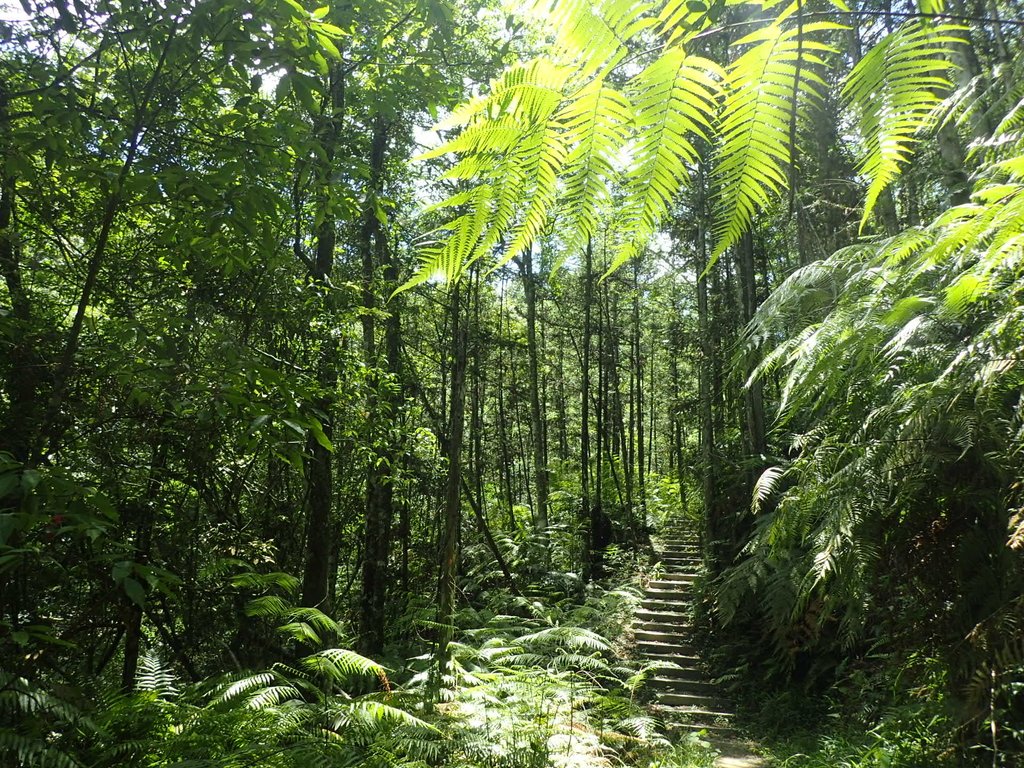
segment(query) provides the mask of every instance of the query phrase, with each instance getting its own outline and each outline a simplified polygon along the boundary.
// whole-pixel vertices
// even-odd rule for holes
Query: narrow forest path
[[[648,683],[656,698],[651,708],[664,722],[670,731],[706,731],[709,739],[721,754],[715,764],[717,768],[758,768],[767,764],[740,739],[732,723],[734,714],[725,696],[707,673],[693,637],[693,586],[701,564],[700,546],[696,535],[679,525],[655,541],[655,551],[661,566],[659,576],[648,583],[641,607],[637,612],[634,633],[638,654],[650,662],[670,662],[676,666],[660,669]]]

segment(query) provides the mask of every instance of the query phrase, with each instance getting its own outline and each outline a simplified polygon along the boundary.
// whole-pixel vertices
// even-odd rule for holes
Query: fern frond
[[[616,252],[609,268],[609,273],[636,255],[654,233],[672,204],[686,176],[686,171],[698,158],[697,144],[711,141],[712,126],[724,72],[717,64],[707,59],[689,55],[679,46],[666,51],[630,81],[627,91],[633,100],[636,116],[636,136],[631,166],[626,179],[626,202],[618,226],[627,232],[626,240]]]
[[[567,133],[571,148],[565,162],[559,214],[561,219],[560,228],[567,253],[578,253],[585,245],[587,239],[596,233],[604,209],[611,201],[611,181],[616,175],[615,161],[628,139],[633,118],[633,107],[624,94],[595,79],[578,92],[561,110],[558,119]]]
[[[924,19],[910,19],[873,47],[852,70],[843,89],[844,97],[859,111],[861,130],[866,146],[866,152],[859,169],[870,181],[860,226],[863,231],[880,194],[899,174],[902,166],[908,161],[921,133],[934,124],[938,116],[937,108],[951,87],[947,75],[954,67],[951,56],[952,47],[962,42],[961,27],[948,24],[934,24]]]
[[[655,24],[656,20],[651,14],[655,7],[653,2],[626,0],[562,0],[553,4],[546,0],[537,0],[535,7],[555,31],[554,55],[560,60],[573,63],[577,68],[581,78],[587,78],[599,72],[606,72],[620,63],[629,52],[627,42]]]
[[[738,240],[750,225],[757,210],[765,206],[788,186],[788,171],[793,155],[791,128],[795,117],[806,112],[807,105],[819,99],[827,86],[816,70],[825,65],[823,56],[834,52],[834,48],[814,37],[842,27],[832,22],[814,22],[786,29],[779,23],[769,25],[738,41],[737,46],[751,46],[729,66],[726,82],[726,95],[718,131],[721,137],[713,176],[721,191],[713,234],[716,242],[709,264],[713,265],[723,252]]]
[[[331,648],[309,655],[299,662],[304,669],[337,683],[344,683],[355,677],[366,676],[375,676],[386,681],[386,673],[384,668],[376,662],[353,651],[339,648]]]

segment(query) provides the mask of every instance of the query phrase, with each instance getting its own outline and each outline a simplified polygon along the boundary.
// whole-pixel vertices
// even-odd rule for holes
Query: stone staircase
[[[657,542],[656,550],[661,569],[659,577],[649,582],[634,627],[636,649],[641,658],[654,662],[668,662],[674,665],[657,671],[648,684],[654,695],[653,710],[670,730],[705,730],[712,736],[729,738],[734,735],[731,710],[705,672],[693,641],[691,611],[693,596],[693,583],[701,566],[700,546],[695,535],[680,531],[663,536]]]

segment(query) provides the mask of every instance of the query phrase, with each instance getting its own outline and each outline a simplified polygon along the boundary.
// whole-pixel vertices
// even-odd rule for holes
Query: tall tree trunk
[[[134,552],[133,560],[143,566],[149,563],[152,547],[152,538],[157,512],[155,505],[167,459],[167,441],[161,440],[154,448],[144,497],[134,505],[136,521]],[[123,692],[131,692],[134,688],[141,653],[142,637],[142,623],[144,608],[139,602],[127,600],[125,612],[124,644],[121,687]],[[134,578],[134,574],[130,574],[126,578]]]
[[[11,304],[10,317],[15,331],[10,342],[5,342],[0,348],[5,354],[8,371],[5,386],[8,403],[4,419],[0,423],[0,443],[19,463],[28,461],[32,452],[33,437],[37,424],[38,396],[44,365],[35,345],[35,323],[32,300],[24,285],[15,230],[15,214],[16,182],[7,159],[13,152],[8,105],[7,85],[0,80],[0,185],[0,268]]]
[[[306,477],[308,492],[305,550],[306,556],[302,585],[302,604],[329,612],[332,541],[333,480],[332,451],[311,435],[307,443]],[[337,234],[332,202],[333,195],[332,174],[336,153],[340,142],[344,107],[344,81],[341,66],[334,65],[329,75],[327,104],[322,119],[320,143],[323,153],[317,192],[320,223],[317,230],[314,257],[308,265],[310,280],[320,294],[321,310],[328,318],[335,314],[336,296],[331,284],[334,264]],[[333,323],[327,322],[328,330],[323,334],[317,364],[317,382],[320,392],[314,403],[315,410],[322,414],[322,430],[328,441],[332,439],[333,425],[334,395],[338,382],[337,363],[338,345],[333,332]]]
[[[537,530],[546,548],[548,524],[548,471],[545,458],[545,421],[541,403],[540,366],[538,346],[537,311],[537,287],[538,277],[534,272],[532,254],[528,248],[519,261],[524,287],[526,310],[527,339],[529,374],[529,390],[533,464],[536,493],[535,522]]]
[[[451,340],[450,413],[447,446],[447,475],[440,555],[439,601],[438,616],[439,635],[435,660],[438,684],[441,684],[449,663],[449,645],[454,636],[454,613],[457,575],[459,534],[461,523],[461,465],[465,415],[465,380],[467,353],[467,341],[466,324],[461,316],[461,292],[458,283],[452,285],[450,295]]]
[[[717,531],[715,518],[717,474],[714,458],[715,435],[712,379],[716,365],[711,332],[708,280],[706,275],[698,278],[696,286],[697,302],[698,336],[701,355],[698,367],[698,390],[700,423],[701,474],[705,516],[705,526],[709,542],[715,540]],[[708,218],[704,169],[700,169],[697,187],[698,199],[697,222],[697,257],[696,274],[703,275],[708,265],[706,222]]]
[[[606,436],[605,424],[606,420],[607,385],[605,354],[606,334],[601,304],[598,300],[597,305],[598,315],[596,329],[597,371],[597,396],[595,406],[595,435],[596,433],[594,498],[590,511],[590,533],[591,573],[593,578],[599,578],[603,572],[604,550],[608,543],[606,520],[607,516],[604,507]],[[588,269],[588,274],[593,275],[592,271]]]
[[[645,416],[643,390],[644,368],[642,356],[640,310],[640,262],[639,257],[634,261],[632,308],[632,367],[634,371],[636,426],[636,453],[637,481],[641,527],[646,530],[646,476],[645,435],[644,422]]]
[[[741,239],[736,248],[741,294],[742,317],[744,326],[752,320],[757,308],[756,274],[753,235],[748,232]],[[763,387],[761,380],[757,379],[744,389],[743,398],[746,421],[746,438],[748,451],[751,455],[762,454],[766,451]],[[744,378],[748,378],[756,363],[756,352],[748,349],[744,354]]]
[[[380,114],[374,120],[370,162],[370,187],[365,204],[361,243],[363,313],[362,318],[364,360],[370,375],[367,411],[372,415],[369,421],[368,439],[373,448],[366,471],[365,512],[359,647],[365,655],[377,655],[383,650],[385,635],[385,611],[388,563],[391,546],[391,530],[393,519],[393,479],[397,453],[393,434],[400,404],[398,393],[398,351],[400,347],[400,321],[397,306],[393,304],[386,323],[385,373],[381,375],[376,342],[376,261],[384,262],[388,273],[388,288],[396,287],[397,268],[377,212],[383,187],[383,175],[388,143],[389,125]]]
[[[581,511],[583,533],[583,578],[587,584],[593,579],[595,551],[594,530],[595,532],[594,515],[595,505],[591,497],[590,468],[591,453],[590,438],[590,391],[593,289],[592,242],[589,238],[585,253],[584,271],[582,360],[581,365],[581,422],[580,453]]]
[[[499,447],[501,454],[501,474],[510,531],[515,531],[516,525],[514,510],[513,481],[512,476],[513,463],[509,433],[509,427],[506,412],[506,388],[503,384],[506,380],[505,357],[505,345],[502,339],[502,335],[505,315],[504,306],[504,294],[499,299],[498,331],[499,343],[498,351],[497,380],[499,384],[497,388],[498,430]]]

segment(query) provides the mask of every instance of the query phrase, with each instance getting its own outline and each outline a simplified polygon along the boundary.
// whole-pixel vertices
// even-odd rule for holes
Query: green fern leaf
[[[830,22],[813,22],[786,29],[777,22],[753,33],[737,42],[738,46],[752,45],[729,66],[726,84],[726,95],[719,127],[720,141],[714,177],[721,190],[714,233],[716,244],[709,262],[709,269],[725,250],[737,241],[749,226],[757,210],[765,206],[788,186],[788,169],[792,160],[791,127],[795,116],[804,113],[809,103],[818,100],[827,86],[816,70],[825,66],[822,56],[834,52],[833,48],[813,36],[842,27]]]
[[[616,175],[614,162],[628,139],[634,109],[625,95],[596,79],[583,88],[561,110],[557,118],[567,133],[570,147],[563,171],[564,186],[559,206],[560,228],[567,253],[577,253],[583,248],[588,238],[596,233],[602,214],[611,201],[610,182]]]
[[[633,100],[636,116],[636,137],[631,168],[626,180],[627,201],[618,224],[627,234],[626,240],[616,252],[608,271],[613,271],[638,253],[654,232],[669,209],[686,176],[686,168],[698,159],[697,142],[710,142],[721,82],[725,74],[718,65],[707,59],[688,55],[681,47],[668,50],[629,82],[628,91]]]
[[[937,108],[951,87],[947,75],[954,67],[951,56],[952,47],[961,43],[960,27],[948,24],[936,24],[920,19],[910,19],[871,49],[852,70],[843,89],[844,97],[859,111],[861,128],[867,151],[859,169],[870,181],[860,227],[864,227],[880,195],[899,174],[902,167],[909,159],[921,133],[937,122]]]

